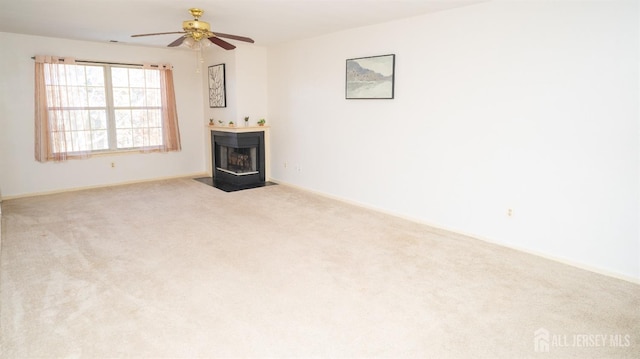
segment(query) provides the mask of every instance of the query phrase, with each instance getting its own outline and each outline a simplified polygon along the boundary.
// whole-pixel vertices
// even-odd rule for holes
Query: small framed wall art
[[[225,64],[219,64],[217,65],[209,66],[208,69],[209,98],[209,104],[210,108],[221,108],[226,107],[226,100],[225,77]]]
[[[346,60],[346,99],[394,99],[394,86],[395,54],[349,59]]]

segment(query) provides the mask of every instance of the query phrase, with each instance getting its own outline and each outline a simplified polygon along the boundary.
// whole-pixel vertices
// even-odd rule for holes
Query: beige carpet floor
[[[367,210],[282,185],[226,193],[190,179],[179,179],[3,201],[0,291],[1,358],[43,357],[242,357],[535,358],[640,358],[640,286],[462,236]]]

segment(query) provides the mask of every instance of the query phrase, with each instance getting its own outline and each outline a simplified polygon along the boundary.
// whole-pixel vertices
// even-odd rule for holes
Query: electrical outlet
[[[507,214],[510,218],[513,214],[513,211],[510,207],[507,211]]]
[[[115,168],[115,162],[111,162],[111,167],[114,168]]]
[[[288,163],[286,160],[284,163],[284,168],[287,168],[288,167]]]

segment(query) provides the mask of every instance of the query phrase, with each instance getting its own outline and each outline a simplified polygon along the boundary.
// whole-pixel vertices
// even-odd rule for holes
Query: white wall
[[[209,118],[213,118],[218,125],[218,120],[222,120],[225,125],[230,121],[236,122],[238,117],[237,112],[237,104],[238,100],[236,92],[237,84],[235,73],[236,73],[236,51],[230,51],[224,50],[216,46],[212,46],[205,51],[205,80],[207,75],[206,69],[210,66],[221,64],[225,64],[225,81],[226,103],[226,107],[220,108],[209,108],[208,98],[205,99],[205,113]],[[208,94],[208,80],[203,82],[203,93]]]
[[[175,49],[163,49],[67,40],[52,38],[0,33],[0,80],[0,187],[5,197],[17,196],[69,189],[129,182],[176,176],[185,176],[205,172],[204,145],[202,133],[205,122],[203,110],[202,75],[195,72],[195,53]],[[34,112],[33,103],[34,81],[32,56],[37,54],[75,57],[79,59],[131,63],[170,63],[174,65],[174,78],[182,146],[182,152],[142,154],[106,155],[83,160],[72,160],[61,163],[37,163],[34,158]],[[115,169],[109,165],[115,161]]]
[[[268,49],[269,112],[272,129],[272,178],[452,230],[619,275],[640,279],[639,206],[638,14],[637,3],[627,1],[581,2],[491,2],[290,43]],[[392,100],[344,100],[345,59],[396,53],[396,98]]]
[[[220,119],[226,124],[231,120],[240,126],[244,125],[243,120],[245,116],[250,116],[250,124],[255,125],[259,118],[266,117],[267,111],[267,53],[266,48],[257,45],[234,42],[236,49],[232,50],[225,50],[215,46],[208,48],[205,53],[205,67],[225,63],[226,97],[227,106],[223,108],[209,108],[208,102],[205,103],[205,112],[210,118],[214,118],[216,122]],[[208,94],[208,84],[205,80],[203,89],[204,93]]]
[[[257,45],[234,42],[236,49],[232,50],[225,50],[215,46],[208,48],[205,53],[205,67],[221,64],[225,64],[226,108],[209,108],[208,98],[205,102],[205,112],[209,118],[213,118],[216,125],[219,125],[218,120],[222,120],[225,127],[231,120],[238,126],[244,126],[244,116],[250,116],[249,124],[254,127],[259,119],[267,117],[267,49]],[[210,176],[212,172],[210,142],[210,131],[205,131],[206,168]],[[208,95],[208,82],[205,75],[203,92]]]
[[[237,47],[234,51],[237,51],[236,60],[236,75],[238,86],[237,90],[238,106],[238,121],[243,120],[246,115],[250,117],[249,124],[255,126],[260,118],[267,118],[267,51],[264,47],[253,45],[236,43]]]

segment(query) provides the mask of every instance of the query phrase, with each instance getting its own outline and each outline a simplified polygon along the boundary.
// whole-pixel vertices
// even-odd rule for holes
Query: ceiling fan
[[[204,11],[195,7],[188,10],[195,19],[191,20],[183,21],[182,27],[184,31],[155,33],[131,35],[131,37],[135,37],[152,36],[170,34],[185,34],[169,44],[168,47],[177,47],[184,43],[191,48],[202,40],[206,39],[224,49],[229,50],[236,48],[234,45],[220,38],[224,38],[247,42],[254,43],[253,39],[247,37],[216,32],[211,32],[209,23],[199,20]]]

